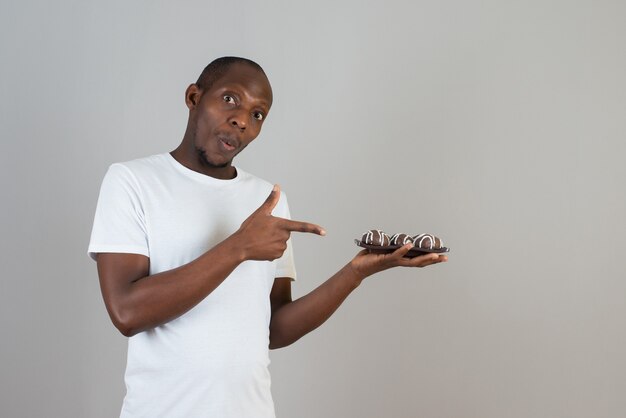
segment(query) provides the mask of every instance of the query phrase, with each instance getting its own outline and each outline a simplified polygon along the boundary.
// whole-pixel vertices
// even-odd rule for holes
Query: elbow
[[[286,339],[282,340],[274,339],[270,338],[269,349],[272,350],[283,348],[288,346],[296,342],[297,340],[298,339],[288,340]]]
[[[114,323],[115,326],[122,335],[126,337],[131,337],[137,334],[139,331],[132,327],[124,324]]]
[[[277,332],[270,327],[269,342],[269,349],[271,350],[278,349],[284,347],[289,344],[285,344],[279,336],[280,333]]]
[[[270,323],[269,332],[269,349],[272,350],[278,349],[290,345],[285,343],[284,335],[280,330],[276,323],[277,322],[273,316]]]
[[[290,344],[286,344],[274,341],[271,339],[270,338],[269,348],[270,350],[274,350],[282,348],[287,346]]]
[[[289,346],[301,338],[304,334],[300,329],[295,328],[285,321],[285,316],[274,313],[271,318],[269,329],[269,349],[271,350],[278,349]]]
[[[115,327],[123,336],[127,337],[131,337],[135,335],[141,331],[133,319],[133,315],[126,310],[119,307],[109,307],[109,315]]]
[[[269,349],[272,350],[283,348],[288,346],[292,344],[298,340],[298,337],[285,335],[285,333],[280,332],[274,329],[274,330],[270,329],[269,345]]]
[[[272,350],[278,349],[284,347],[284,345],[279,344],[279,343],[270,337],[269,345],[269,349]]]

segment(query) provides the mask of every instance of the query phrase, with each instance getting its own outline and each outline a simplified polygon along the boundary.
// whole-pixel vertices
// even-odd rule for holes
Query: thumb
[[[258,211],[271,215],[272,210],[274,209],[278,202],[280,198],[280,186],[277,184],[275,184],[272,190],[267,198],[264,202],[258,209]]]

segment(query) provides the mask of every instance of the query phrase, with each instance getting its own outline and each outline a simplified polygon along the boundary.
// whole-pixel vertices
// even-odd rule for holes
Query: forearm
[[[235,243],[232,239],[227,239],[191,262],[177,268],[141,278],[127,284],[123,292],[119,292],[120,296],[116,298],[114,306],[107,306],[116,327],[126,336],[130,336],[166,323],[180,316],[195,306],[220,285],[243,260],[234,249]]]
[[[290,303],[285,304],[274,312],[270,323],[270,348],[274,349],[283,347],[291,344],[321,325],[334,313],[347,297],[351,293],[360,285],[363,277],[357,274],[349,263],[316,289],[310,293]]]

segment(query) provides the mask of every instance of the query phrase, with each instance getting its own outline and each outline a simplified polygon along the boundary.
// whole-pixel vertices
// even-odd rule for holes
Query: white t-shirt
[[[228,278],[201,302],[179,318],[129,338],[127,365],[125,377],[127,392],[120,417],[269,418],[275,416],[270,390],[269,359],[269,324],[271,313],[269,296],[275,277],[296,277],[290,242],[281,259],[273,261],[247,261],[239,265]],[[219,180],[188,169],[176,161],[168,152],[124,163],[112,164],[102,183],[88,252],[93,259],[96,253],[111,252],[142,254],[150,258],[150,275],[172,269],[192,261],[236,231],[244,220],[264,202],[272,189],[272,185],[237,168],[237,177],[231,180]],[[283,193],[272,215],[290,218],[286,197]]]

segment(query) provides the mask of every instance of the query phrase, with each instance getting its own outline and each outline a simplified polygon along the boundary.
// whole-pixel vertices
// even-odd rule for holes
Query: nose
[[[229,120],[229,124],[233,127],[241,131],[241,132],[245,131],[247,125],[245,117],[244,112],[235,112],[230,116]]]

